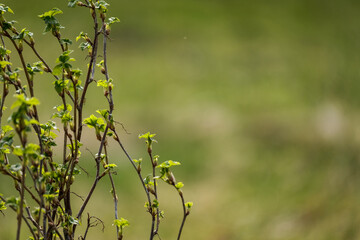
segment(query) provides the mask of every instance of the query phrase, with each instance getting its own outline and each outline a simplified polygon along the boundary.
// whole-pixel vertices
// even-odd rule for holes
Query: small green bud
[[[115,135],[114,133],[113,138],[115,141],[119,141],[119,140],[116,134]]]
[[[151,188],[148,184],[147,189],[148,191],[154,195],[156,195],[156,194],[153,188]]]
[[[169,184],[174,185],[176,184],[176,181],[174,176],[172,172],[170,171],[168,171],[167,174],[167,176],[170,182],[169,183]]]
[[[111,31],[111,29],[109,25],[107,24],[106,23],[105,31],[106,35],[109,35]]]
[[[96,134],[97,140],[101,141],[102,139],[102,138],[99,132],[96,132]]]
[[[33,37],[31,36],[29,36],[30,42],[31,45],[34,46],[35,42]]]
[[[115,129],[114,123],[112,122],[111,121],[109,128],[114,131]]]
[[[19,51],[22,52],[23,50],[23,45],[22,41],[20,41],[18,47]]]
[[[88,6],[82,2],[77,2],[77,6],[83,7]]]
[[[45,184],[43,181],[40,186],[40,189],[39,190],[40,194],[44,194],[45,192]]]

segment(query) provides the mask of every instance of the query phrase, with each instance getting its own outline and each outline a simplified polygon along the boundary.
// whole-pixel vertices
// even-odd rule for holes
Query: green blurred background
[[[183,232],[183,239],[220,240],[299,240],[360,239],[360,172],[360,95],[360,2],[354,0],[332,1],[326,0],[252,1],[219,0],[145,1],[108,0],[111,6],[108,16],[118,16],[122,23],[114,25],[109,48],[109,69],[115,81],[116,117],[131,134],[122,133],[123,140],[133,158],[146,157],[144,143],[136,138],[138,134],[149,131],[157,133],[158,144],[153,148],[162,160],[172,159],[183,163],[175,171],[177,178],[185,183],[185,199],[194,202],[194,207]],[[88,10],[82,8],[68,9],[66,1],[52,0],[12,1],[1,1],[11,6],[19,23],[18,28],[26,27],[33,31],[40,51],[52,65],[61,51],[50,34],[42,35],[43,25],[38,15],[56,6],[65,12],[59,19],[66,28],[61,33],[74,41],[79,31],[92,32]],[[120,201],[119,215],[129,220],[131,226],[125,230],[125,239],[147,239],[149,230],[149,217],[143,206],[145,198],[135,172],[114,143],[111,149],[113,160],[119,167],[116,179]],[[109,184],[106,179],[98,187],[88,209],[94,215],[103,219],[106,225],[104,234],[99,228],[90,230],[91,239],[112,239],[115,233],[112,224],[112,203]],[[162,223],[161,235],[164,240],[174,239],[181,219],[181,207],[175,191],[161,183],[160,202],[164,208],[166,217]],[[53,78],[44,76],[38,80],[36,90],[42,103],[41,111],[42,121],[46,121],[52,114],[51,107],[60,103],[52,87]],[[14,239],[15,217],[8,210],[5,217],[0,215],[0,239]],[[100,90],[93,85],[87,101],[87,115],[104,105]],[[84,195],[91,185],[92,178],[83,174],[74,188]],[[79,164],[88,169],[95,168],[90,152],[83,150],[84,160]],[[77,50],[75,66],[83,68],[86,63],[85,55],[78,50],[76,42],[72,48]],[[11,182],[0,180],[1,192],[5,192]],[[90,142],[88,148],[95,153],[96,142]],[[84,138],[91,139],[93,132],[87,132]],[[35,59],[28,53],[29,61]]]

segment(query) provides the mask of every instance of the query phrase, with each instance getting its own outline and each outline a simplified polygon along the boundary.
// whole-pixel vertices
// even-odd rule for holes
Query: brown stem
[[[30,195],[33,199],[34,200],[40,205],[40,202],[31,191],[25,184],[24,188]],[[9,172],[7,172],[7,175],[11,177],[12,179],[20,183],[21,183],[21,179],[19,179],[14,176]]]
[[[39,225],[32,216],[30,212],[30,211],[29,207],[26,207],[25,209],[27,213],[28,217],[28,218],[36,228],[41,235],[44,236],[44,234]],[[39,237],[38,235],[38,237],[37,240]]]
[[[20,198],[20,204],[19,206],[20,210],[17,217],[17,229],[16,240],[20,240],[21,227],[22,223],[23,215],[24,195],[25,177],[25,172],[26,168],[25,167],[25,163],[23,163],[22,171],[23,173],[21,181]]]
[[[107,132],[108,132],[109,126],[107,126],[104,131],[101,142],[99,148],[97,156],[95,160],[96,160],[96,174],[94,182],[90,190],[77,215],[77,218],[80,218],[88,203],[95,189],[100,178],[100,157],[103,148],[105,144]],[[75,232],[76,225],[74,225],[73,232]]]
[[[151,231],[150,234],[150,240],[153,239],[154,235],[154,226],[155,220],[154,215],[152,211],[151,205],[151,201],[150,194],[146,187],[142,176],[140,172],[138,171],[136,166],[134,162],[124,147],[121,141],[120,140],[119,136],[116,131],[117,130],[113,130],[114,133],[116,137],[116,139],[115,139],[118,143],[120,147],[130,162],[137,173],[140,180],[142,184],[144,190],[146,194],[149,206],[149,208],[148,210],[152,217]]]
[[[181,235],[183,228],[184,225],[187,217],[189,214],[189,213],[186,209],[184,198],[182,192],[179,193],[182,201],[183,211],[183,217],[182,221],[178,234],[177,240],[180,240]]]
[[[154,195],[156,200],[158,201],[158,197],[157,184],[155,177],[156,177],[156,163],[155,163],[153,158],[152,151],[148,151],[149,156],[151,161],[153,173],[154,189]],[[158,207],[157,206],[156,219],[156,228],[154,232],[154,236],[155,235],[158,233],[160,221],[160,212]]]
[[[113,178],[111,172],[108,173],[112,189],[112,193],[114,202],[114,216],[117,221],[118,218],[118,197],[116,193],[115,182],[114,184]],[[107,148],[105,145],[104,149],[106,157],[106,162],[108,165],[108,157]],[[116,224],[116,236],[118,236],[119,228]]]
[[[72,215],[71,202],[70,200],[71,196],[70,192],[71,182],[71,177],[73,176],[73,172],[76,165],[78,161],[78,157],[77,128],[77,111],[78,95],[78,91],[76,85],[76,83],[72,77],[70,77],[71,81],[72,81],[75,95],[74,110],[74,128],[73,132],[74,134],[75,144],[74,148],[75,148],[74,152],[74,156],[69,164],[70,168],[70,173],[66,176],[70,177],[66,183],[66,188],[64,192],[65,196],[64,200],[65,202],[65,210],[67,214]]]
[[[77,135],[79,141],[80,141],[82,133],[82,111],[85,103],[85,99],[87,91],[89,84],[93,81],[94,75],[95,64],[96,60],[98,44],[98,36],[99,36],[97,16],[96,14],[93,15],[94,25],[94,34],[93,47],[90,61],[86,78],[83,91],[80,100],[78,107],[79,114],[79,118],[78,123],[79,121],[78,136]],[[92,8],[95,13],[95,7],[92,7]]]

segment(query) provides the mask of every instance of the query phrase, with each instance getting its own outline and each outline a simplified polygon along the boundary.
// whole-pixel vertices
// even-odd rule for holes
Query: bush
[[[12,178],[18,196],[8,197],[6,192],[0,193],[0,212],[10,208],[17,213],[17,225],[16,240],[20,239],[22,227],[25,225],[31,233],[30,239],[86,239],[90,228],[99,224],[103,224],[101,220],[87,213],[85,233],[79,235],[76,231],[83,218],[83,214],[100,180],[107,176],[110,180],[115,212],[114,224],[118,239],[123,239],[123,229],[130,224],[126,219],[119,217],[117,212],[118,200],[114,177],[116,166],[107,153],[111,143],[115,143],[125,154],[138,176],[146,196],[145,208],[151,217],[150,240],[159,235],[160,220],[163,216],[158,199],[158,182],[162,180],[174,188],[179,194],[183,211],[183,217],[178,234],[179,240],[186,219],[192,206],[192,202],[185,202],[182,190],[184,183],[176,181],[172,169],[181,163],[171,160],[159,163],[159,156],[153,154],[153,146],[155,134],[147,133],[140,135],[139,139],[144,139],[152,171],[145,178],[142,169],[143,159],[132,159],[120,139],[117,129],[118,124],[113,116],[114,106],[113,91],[115,80],[110,78],[107,61],[107,44],[112,24],[119,22],[119,18],[106,16],[109,4],[104,1],[86,0],[82,2],[78,0],[72,0],[67,4],[71,7],[89,8],[94,29],[92,34],[81,32],[75,41],[81,41],[79,48],[86,52],[88,61],[85,71],[73,68],[72,63],[75,59],[71,57],[72,40],[62,37],[60,30],[63,28],[57,18],[63,11],[55,8],[38,16],[46,23],[44,32],[52,34],[62,50],[54,67],[50,66],[40,53],[32,32],[24,28],[20,31],[14,27],[15,21],[7,21],[4,17],[13,12],[10,7],[0,4],[1,45],[0,50],[0,77],[2,88],[0,111],[1,132],[0,137],[0,171],[3,177]],[[82,161],[81,150],[86,149],[87,142],[82,138],[83,126],[94,129],[94,137],[99,145],[93,160],[96,165],[96,172],[92,186],[78,209],[74,209],[74,201],[80,200],[71,197],[73,183],[77,180],[76,175],[85,170],[80,168],[78,164]],[[37,75],[45,73],[53,78],[54,89],[59,101],[51,120],[41,121],[38,113],[39,101],[34,90]],[[90,84],[97,84],[108,106],[106,109],[101,109],[87,117],[83,116],[88,89]],[[11,113],[8,121],[9,125],[4,125],[2,120],[6,102],[10,93],[14,92],[15,101],[10,108]],[[33,52],[39,62],[29,64],[24,56],[23,51]],[[20,59],[20,67],[15,67],[12,61],[10,47]],[[96,80],[95,71],[100,71],[103,77]],[[57,146],[56,138],[62,138],[62,145]],[[53,157],[54,152],[62,156],[61,160]],[[42,46],[42,51],[46,51],[46,46]]]

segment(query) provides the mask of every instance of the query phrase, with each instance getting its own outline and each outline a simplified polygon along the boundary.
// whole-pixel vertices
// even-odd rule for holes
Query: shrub
[[[118,200],[114,177],[116,165],[108,154],[109,144],[116,144],[123,151],[139,178],[146,197],[145,207],[151,218],[150,240],[159,235],[160,220],[163,216],[158,197],[158,182],[163,181],[173,187],[179,194],[183,211],[183,215],[178,235],[179,240],[186,219],[192,206],[192,202],[185,202],[182,190],[184,183],[176,181],[172,169],[181,163],[171,160],[159,163],[159,156],[153,154],[153,146],[155,134],[145,133],[138,137],[145,140],[148,157],[152,172],[145,177],[142,169],[143,159],[132,159],[123,144],[117,131],[117,122],[113,116],[114,108],[113,89],[116,81],[110,78],[107,61],[107,44],[112,24],[119,22],[119,18],[106,16],[109,4],[102,0],[69,0],[69,7],[89,8],[94,29],[92,34],[81,32],[75,41],[81,41],[79,48],[86,52],[88,61],[85,71],[73,67],[72,62],[76,60],[71,57],[72,40],[62,37],[61,30],[63,28],[57,18],[63,12],[56,7],[38,16],[45,22],[45,33],[52,34],[60,46],[61,52],[53,67],[43,58],[34,39],[33,33],[27,29],[17,30],[14,26],[15,21],[9,21],[4,18],[13,12],[10,7],[0,4],[1,45],[0,50],[0,79],[2,87],[0,110],[1,131],[0,136],[0,171],[3,177],[11,178],[18,195],[10,198],[4,190],[0,196],[0,211],[10,209],[16,212],[17,218],[16,240],[20,239],[22,229],[25,224],[31,234],[30,239],[87,239],[88,229],[103,221],[87,213],[85,233],[77,233],[77,227],[84,218],[84,212],[99,182],[106,177],[110,178],[115,215],[113,225],[115,226],[117,239],[123,239],[124,228],[130,224],[127,220],[117,215]],[[81,201],[71,197],[71,190],[77,176],[82,170],[78,165],[83,159],[81,152],[89,141],[83,141],[83,127],[93,128],[98,146],[93,160],[96,165],[96,173],[91,186],[79,209],[74,209],[74,201]],[[37,76],[45,72],[53,80],[54,90],[60,102],[54,109],[53,119],[41,121],[38,112],[40,102],[34,90]],[[83,116],[88,89],[90,84],[96,84],[108,105],[106,109],[97,110],[88,117]],[[11,113],[7,125],[3,125],[3,114],[10,92],[14,93],[15,101],[10,108]],[[30,64],[25,58],[24,51],[32,52],[39,61]],[[15,67],[10,57],[13,54],[20,58],[20,67]],[[95,71],[100,71],[102,78],[96,79]],[[54,152],[62,156],[61,160],[53,157]],[[57,146],[57,138],[61,138],[62,145]],[[13,49],[14,54],[8,49]]]

